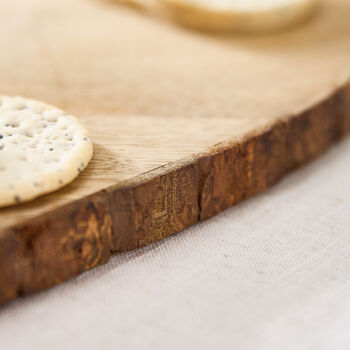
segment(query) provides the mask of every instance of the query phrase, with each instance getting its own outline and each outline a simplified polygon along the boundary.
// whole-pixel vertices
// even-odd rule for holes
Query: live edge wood
[[[299,115],[291,117],[288,121],[277,123],[263,133],[248,138],[240,143],[231,143],[223,144],[194,160],[186,160],[173,165],[171,169],[157,169],[154,175],[144,175],[118,186],[114,186],[39,217],[33,221],[14,227],[0,238],[0,303],[2,304],[18,296],[39,291],[73,277],[88,269],[107,262],[111,254],[139,248],[167,237],[188,227],[201,220],[207,219],[233,205],[270,187],[289,171],[303,164],[321,153],[333,142],[344,136],[350,129],[350,86],[345,86],[324,101]]]
[[[19,296],[36,292],[62,282],[109,260],[111,254],[142,247],[180,231],[270,187],[285,174],[320,154],[332,143],[350,131],[350,5],[348,0],[325,0],[320,13],[310,22],[290,31],[269,36],[212,36],[186,30],[157,17],[146,16],[116,5],[114,0],[13,0],[0,3],[0,45],[3,53],[0,57],[0,94],[20,95],[45,101],[76,115],[90,129],[94,143],[94,156],[89,166],[73,183],[56,192],[18,206],[0,209],[0,305]]]

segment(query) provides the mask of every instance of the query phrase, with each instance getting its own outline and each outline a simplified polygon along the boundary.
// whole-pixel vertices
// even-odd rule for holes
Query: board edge
[[[325,151],[330,145],[350,132],[350,83],[346,83],[327,98],[299,114],[276,122],[268,128],[251,135],[240,142],[234,141],[224,142],[199,155],[189,157],[153,170],[34,218],[9,227],[0,237],[0,306],[17,297],[37,292],[70,279],[93,267],[106,263],[112,254],[140,248],[181,231],[200,221],[208,219],[226,209],[271,187],[286,174],[311,160]]]

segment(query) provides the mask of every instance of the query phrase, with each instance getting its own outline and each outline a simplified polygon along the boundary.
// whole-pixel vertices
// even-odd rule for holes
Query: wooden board
[[[57,192],[23,205],[0,210],[0,303],[59,283],[108,260],[111,254],[143,246],[179,231],[271,186],[287,172],[319,154],[350,129],[350,3],[346,0],[328,0],[315,20],[289,32],[267,36],[211,36],[186,30],[161,19],[155,19],[102,0],[61,0],[56,2],[41,0],[13,0],[0,3],[0,48],[0,90],[2,94],[21,95],[42,100],[62,108],[81,118],[92,132],[95,145],[94,159],[77,181]]]

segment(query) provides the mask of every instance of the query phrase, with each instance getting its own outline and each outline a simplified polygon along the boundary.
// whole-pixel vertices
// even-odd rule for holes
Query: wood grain
[[[94,157],[90,165],[75,182],[59,191],[22,206],[0,209],[0,303],[59,283],[108,260],[111,254],[140,247],[180,231],[270,187],[286,173],[313,158],[350,130],[350,28],[349,24],[350,6],[346,0],[326,1],[321,12],[315,20],[295,30],[271,36],[247,37],[208,36],[182,29],[162,20],[154,20],[108,1],[88,0],[49,2],[42,0],[15,0],[0,4],[0,44],[6,54],[0,56],[0,90],[2,94],[22,95],[51,103],[78,116],[92,132],[95,145]]]

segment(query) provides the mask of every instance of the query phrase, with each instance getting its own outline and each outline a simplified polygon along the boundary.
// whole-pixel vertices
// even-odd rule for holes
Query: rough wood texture
[[[15,0],[0,4],[0,44],[5,54],[0,57],[0,89],[3,94],[18,94],[46,101],[65,109],[81,118],[92,131],[95,144],[95,153],[91,164],[78,180],[58,192],[19,206],[0,210],[0,303],[59,283],[108,260],[111,253],[137,248],[171,235],[271,186],[286,173],[313,158],[350,130],[350,24],[350,4],[345,0],[328,0],[315,20],[293,31],[266,37],[212,37],[184,30],[161,20],[155,20],[105,1],[87,0],[50,2],[42,0]]]

